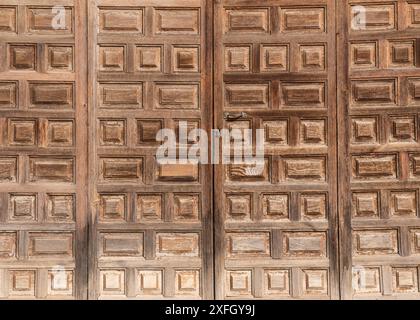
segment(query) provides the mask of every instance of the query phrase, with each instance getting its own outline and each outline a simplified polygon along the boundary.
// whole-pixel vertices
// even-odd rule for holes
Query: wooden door
[[[340,230],[342,270],[342,298],[419,298],[420,208],[419,196],[420,156],[418,125],[420,106],[420,1],[394,1],[345,1],[340,13],[340,30],[339,57],[344,57],[340,60],[339,79],[339,169]]]
[[[0,0],[0,299],[100,299],[213,298],[300,299],[419,298],[420,262],[420,133],[420,0],[141,0]],[[265,130],[265,154],[263,170],[244,164],[197,165],[191,164],[158,164],[156,134],[161,128],[173,129],[179,137],[180,122],[187,122],[187,130],[216,128]],[[181,151],[191,145],[179,141],[176,148]]]
[[[86,198],[86,90],[86,14],[85,2],[80,0],[6,0],[0,0],[0,207],[0,298],[13,299],[87,298]]]
[[[338,271],[336,187],[336,134],[335,1],[327,0],[294,1],[284,0],[250,1],[242,0],[223,0],[215,2],[215,124],[218,128],[265,129],[265,168],[259,173],[246,165],[233,164],[216,167],[215,176],[216,298],[315,298],[319,299],[338,298]],[[227,116],[237,121],[225,121],[223,116],[227,112]]]
[[[211,167],[203,165],[157,164],[155,156],[157,148],[156,135],[161,128],[177,129],[180,121],[187,121],[189,130],[201,127],[210,129],[212,112],[211,89],[211,24],[212,1],[196,0],[156,0],[130,1],[99,0],[89,2],[89,64],[91,72],[89,79],[90,119],[90,200],[91,212],[89,292],[90,298],[155,298],[213,298],[211,189],[212,185]],[[183,149],[187,145],[177,145]]]

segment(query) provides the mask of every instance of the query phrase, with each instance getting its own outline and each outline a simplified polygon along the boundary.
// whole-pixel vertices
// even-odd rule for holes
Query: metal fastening
[[[245,112],[235,113],[225,112],[224,115],[224,119],[227,121],[233,121],[245,118],[249,117],[248,116]]]

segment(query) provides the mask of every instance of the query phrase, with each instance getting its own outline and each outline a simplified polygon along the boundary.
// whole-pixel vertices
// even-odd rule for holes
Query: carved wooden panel
[[[89,297],[93,299],[116,298],[142,299],[193,298],[213,298],[212,237],[212,215],[210,209],[211,174],[209,166],[190,164],[158,164],[155,157],[157,148],[156,136],[160,129],[167,128],[178,132],[179,121],[187,121],[189,128],[209,128],[211,116],[211,29],[212,1],[197,0],[123,1],[98,0],[89,2],[91,75],[90,80],[90,157],[90,207],[91,219],[90,248]],[[51,101],[51,105],[68,103],[68,88],[63,85],[59,101]],[[5,83],[3,96],[12,97],[13,83]],[[4,255],[13,255],[13,248],[6,248]],[[13,159],[8,159],[10,168],[13,173]],[[14,105],[14,100],[10,99],[8,103]]]
[[[342,6],[340,15],[343,19],[340,30],[341,41],[339,47],[343,59],[339,69],[339,126],[340,130],[339,149],[339,166],[341,226],[342,298],[419,298],[420,294],[418,285],[419,265],[417,246],[420,213],[418,164],[419,144],[418,124],[420,112],[418,80],[420,76],[419,1],[362,1],[350,0]]]
[[[420,0],[263,0],[141,0],[74,0],[0,1],[0,299],[149,299],[204,298],[311,299],[420,298],[420,255],[420,135]],[[170,128],[180,137],[180,121],[187,121],[187,131],[213,126],[217,128],[264,130],[265,155],[262,167],[236,163],[214,166],[214,181],[211,167],[199,164],[158,164],[155,157],[159,144],[155,138],[160,129]],[[235,115],[245,112],[240,119],[229,121],[222,118],[225,112]],[[213,229],[213,198],[216,225]]]
[[[244,129],[263,129],[265,133],[265,160],[260,169],[247,164],[231,164],[217,167],[215,171],[216,231],[216,298],[231,298],[300,299],[308,298],[325,299],[338,298],[339,284],[337,238],[336,181],[335,24],[335,1],[323,0],[294,2],[285,0],[256,1],[224,0],[215,5],[215,124],[217,128]],[[224,111],[235,115],[245,111],[246,116],[236,121],[223,121]]]
[[[87,277],[86,223],[87,219],[86,206],[87,202],[86,173],[86,73],[85,1],[77,0],[60,1],[60,7],[55,7],[56,1],[10,1],[0,1],[0,213],[0,299],[85,299],[87,295]],[[61,24],[57,27],[53,24],[58,11],[62,14]]]

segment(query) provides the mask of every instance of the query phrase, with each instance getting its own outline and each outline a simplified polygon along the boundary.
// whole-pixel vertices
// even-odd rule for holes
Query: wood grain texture
[[[212,77],[212,43],[211,35],[212,2],[203,0],[125,1],[117,3],[107,0],[89,1],[89,65],[90,131],[89,135],[90,165],[89,203],[90,215],[89,298],[94,299],[202,299],[213,298],[213,259],[211,194],[212,182],[211,167],[203,165],[158,164],[155,157],[157,148],[156,135],[160,129],[167,128],[177,131],[179,121],[186,121],[189,128],[200,127],[210,129],[212,118]]]
[[[336,134],[335,1],[302,1],[297,5],[291,1],[251,1],[227,0],[215,3],[215,30],[215,128],[226,128],[264,129],[266,133],[266,156],[264,170],[259,174],[251,174],[250,166],[233,164],[215,167],[215,227],[216,297],[220,299],[239,298],[290,299],[338,299],[339,291],[336,191]],[[223,121],[223,112],[237,112],[245,111],[248,117],[235,121]]]
[[[0,299],[399,299],[419,299],[420,209],[420,147],[419,143],[420,99],[420,0],[216,0],[124,0],[117,3],[111,0],[0,0]],[[189,129],[264,129],[266,156],[262,172],[246,164],[216,165],[159,165],[155,159],[157,131],[170,127],[179,135],[179,121],[186,121]],[[54,18],[53,7],[58,4],[64,6],[63,27],[55,30],[51,24]],[[225,112],[235,115],[245,112],[247,116],[225,122]],[[365,24],[361,26],[356,11],[364,8]]]
[[[419,184],[416,172],[416,159],[419,149],[418,123],[419,115],[419,103],[416,97],[417,80],[420,74],[417,66],[418,38],[418,27],[417,14],[420,4],[416,1],[369,1],[348,1],[340,7],[340,12],[338,56],[344,58],[339,60],[338,84],[339,118],[339,184],[341,275],[341,293],[343,299],[418,299],[418,258],[416,254],[416,232],[419,226]],[[365,6],[366,27],[360,30],[355,24],[354,6]]]
[[[87,118],[86,97],[87,73],[86,2],[81,0],[63,1],[65,26],[57,31],[52,26],[53,9],[57,1],[0,1],[1,39],[0,54],[2,62],[0,68],[0,165],[1,169],[0,198],[0,274],[0,298],[11,299],[19,298],[32,299],[87,299],[87,187],[87,169],[85,165],[87,161]]]

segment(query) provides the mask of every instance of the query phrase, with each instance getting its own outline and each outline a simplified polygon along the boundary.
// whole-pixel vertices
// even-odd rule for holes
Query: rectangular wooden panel
[[[420,224],[419,183],[418,167],[419,143],[418,124],[420,112],[418,81],[420,74],[419,55],[420,49],[418,15],[420,2],[403,0],[375,1],[348,0],[340,7],[339,44],[339,67],[338,71],[339,131],[339,189],[341,273],[341,295],[345,299],[419,299],[420,294],[418,282],[419,262],[417,237]]]
[[[254,135],[257,129],[265,130],[265,159],[260,168],[247,164],[228,164],[215,167],[215,218],[216,295],[217,299],[253,298],[276,299],[339,299],[339,275],[338,268],[336,188],[336,133],[335,0],[302,1],[274,0],[264,1],[222,0],[215,3],[215,127],[241,130],[252,129]],[[234,120],[230,121],[224,120],[225,113]]]
[[[87,138],[87,83],[86,52],[87,48],[86,33],[86,0],[77,0],[53,1],[1,1],[0,6],[0,111],[0,275],[0,299],[87,299],[87,293],[87,190],[86,186]]]
[[[160,142],[155,141],[157,133],[164,128],[178,130],[180,120],[198,128],[209,129],[211,125],[212,105],[211,96],[212,50],[211,35],[212,1],[194,0],[130,1],[90,0],[89,5],[89,63],[91,70],[89,81],[90,115],[90,169],[89,200],[91,220],[90,244],[89,298],[94,299],[126,298],[130,299],[213,298],[213,266],[211,194],[212,180],[210,166],[191,164],[159,164],[156,160],[156,152]],[[11,84],[5,85],[3,104],[13,104]],[[13,248],[5,246],[5,255],[13,255]]]

